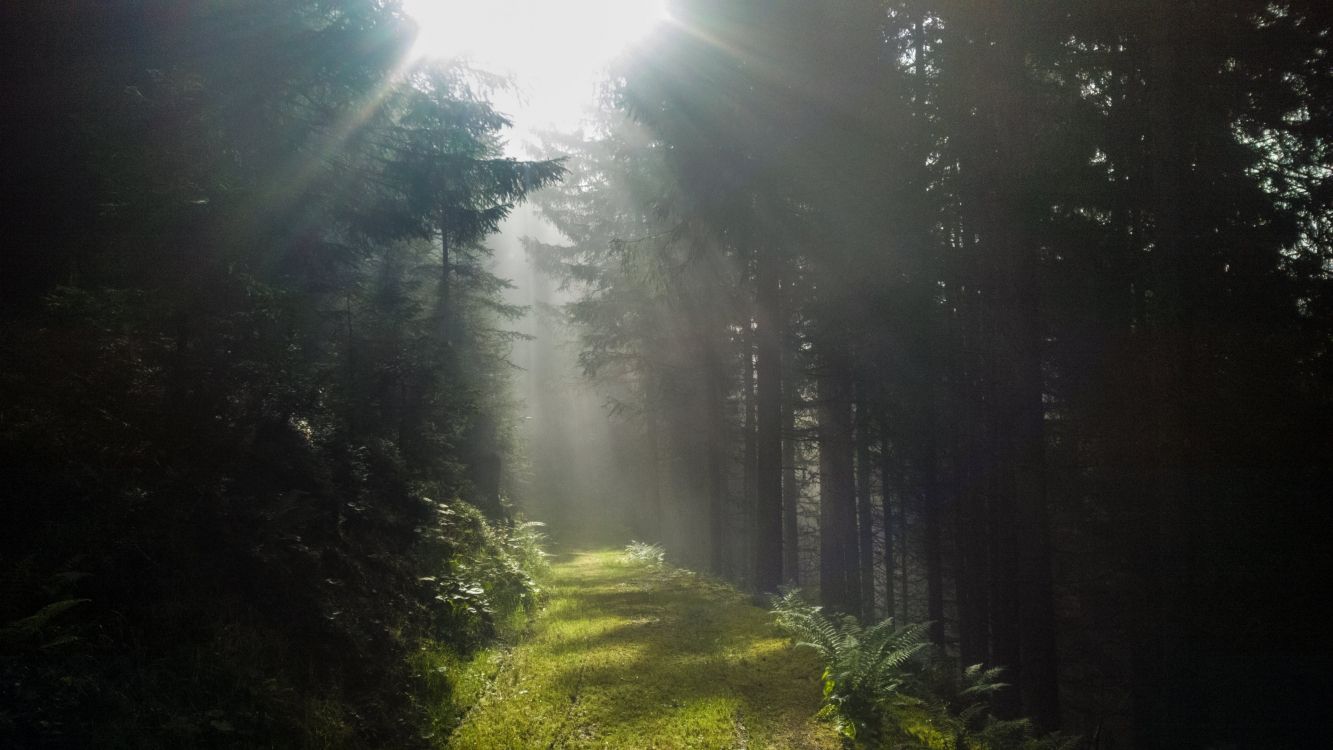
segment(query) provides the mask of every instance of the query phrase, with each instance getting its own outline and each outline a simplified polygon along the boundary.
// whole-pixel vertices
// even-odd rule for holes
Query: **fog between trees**
[[[440,747],[470,705],[475,661],[540,608],[542,558],[530,519],[546,522],[555,551],[658,541],[672,560],[760,595],[794,584],[832,613],[930,623],[931,651],[952,674],[976,662],[1005,668],[993,709],[1102,748],[1289,747],[1328,734],[1329,654],[1315,610],[1326,579],[1330,437],[1332,18],[1322,2],[1047,2],[670,0],[666,20],[614,62],[597,111],[583,131],[543,134],[532,159],[508,156],[509,119],[492,104],[502,80],[453,62],[412,59],[413,23],[394,2],[15,4],[4,11],[3,54],[12,89],[3,135],[0,457],[7,489],[0,515],[0,745]]]

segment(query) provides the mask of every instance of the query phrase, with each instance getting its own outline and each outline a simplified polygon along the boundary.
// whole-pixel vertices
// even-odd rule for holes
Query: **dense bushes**
[[[507,447],[505,308],[482,241],[525,193],[559,175],[558,165],[502,159],[497,138],[507,121],[487,104],[479,77],[456,67],[410,64],[411,31],[392,2],[303,0],[299,2],[16,4],[4,10],[4,63],[25,89],[3,139],[5,194],[13,199],[0,227],[11,250],[0,256],[0,469],[0,745],[8,747],[413,747],[438,734],[421,697],[434,689],[419,671],[422,649],[464,658],[530,605],[537,594],[533,528],[511,523],[492,474]]]
[[[416,693],[427,688],[410,663],[423,648],[466,654],[535,602],[541,557],[532,525],[491,524],[466,502],[427,500],[410,481],[392,445],[377,440],[357,447],[319,412],[282,421],[238,407],[179,432],[151,345],[119,333],[55,322],[42,330],[43,345],[6,336],[5,348],[27,347],[4,376],[8,393],[0,440],[11,495],[1,507],[6,563],[0,581],[0,745],[198,746],[268,744],[283,746],[406,746],[419,741],[426,716]]]

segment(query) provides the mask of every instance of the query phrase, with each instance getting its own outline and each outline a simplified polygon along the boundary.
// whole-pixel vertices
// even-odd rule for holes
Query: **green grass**
[[[684,571],[625,563],[618,552],[581,553],[551,567],[549,604],[533,625],[532,635],[514,649],[452,737],[449,747],[455,750],[507,750],[561,748],[753,748],[832,749],[841,746],[832,727],[812,719],[821,704],[820,667],[812,653],[795,650],[775,628],[767,611],[751,605],[735,590]]]

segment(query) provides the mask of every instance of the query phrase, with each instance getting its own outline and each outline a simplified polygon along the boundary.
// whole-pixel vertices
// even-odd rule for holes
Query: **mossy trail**
[[[820,705],[820,667],[811,653],[796,649],[771,625],[771,617],[732,589],[687,572],[622,563],[617,552],[581,553],[553,566],[547,606],[534,623],[531,635],[514,648],[491,686],[454,734],[449,747],[459,750],[499,750],[579,748],[671,749],[678,748],[753,748],[832,749],[840,746],[832,727],[813,718]]]

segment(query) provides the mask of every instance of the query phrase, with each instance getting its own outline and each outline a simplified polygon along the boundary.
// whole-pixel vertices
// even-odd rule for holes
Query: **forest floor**
[[[509,652],[491,684],[454,734],[449,747],[459,750],[502,750],[576,748],[672,749],[679,748],[750,748],[833,749],[841,746],[831,725],[813,718],[821,703],[820,666],[812,652],[797,649],[773,627],[771,616],[732,588],[686,571],[624,562],[618,552],[594,552],[574,554],[552,565],[547,606],[533,624],[531,633]]]

